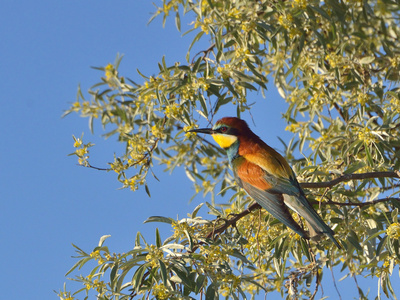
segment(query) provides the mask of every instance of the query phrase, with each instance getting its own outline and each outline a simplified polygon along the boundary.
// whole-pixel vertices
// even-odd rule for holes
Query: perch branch
[[[347,206],[355,206],[362,207],[372,205],[379,203],[392,201],[396,201],[400,202],[400,198],[388,198],[379,199],[371,201],[365,202],[357,202],[359,203],[351,202],[337,202],[329,200],[330,201],[324,202],[322,203],[324,204],[330,205]],[[317,201],[309,201],[312,203],[320,203]]]
[[[342,182],[345,182],[353,180],[358,180],[378,178],[400,178],[400,172],[398,171],[385,171],[383,172],[370,172],[366,173],[348,174],[344,174],[339,177],[327,182],[308,182],[300,183],[301,187],[304,188],[329,188],[334,186]]]

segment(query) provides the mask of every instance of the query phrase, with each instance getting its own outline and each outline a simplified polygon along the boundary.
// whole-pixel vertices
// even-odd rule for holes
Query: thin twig
[[[112,169],[110,168],[101,168],[90,165],[90,163],[86,162],[86,164],[76,164],[79,166],[90,168],[97,170],[104,171],[109,171]]]
[[[204,50],[201,51],[194,55],[194,57],[192,59],[192,64],[194,64],[194,61],[197,56],[201,53],[203,53],[203,57],[202,58],[204,61],[207,56],[213,49],[216,45],[214,42],[208,49]]]

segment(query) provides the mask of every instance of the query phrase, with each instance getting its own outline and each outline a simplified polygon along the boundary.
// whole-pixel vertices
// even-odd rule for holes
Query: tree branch
[[[393,201],[399,201],[400,203],[400,198],[397,198],[389,197],[387,198],[379,199],[371,201],[365,202],[357,202],[359,203],[351,202],[337,202],[329,200],[329,201],[322,203],[329,205],[348,206],[355,206],[362,207],[372,205],[379,203]],[[310,201],[311,204],[319,203],[319,201]]]
[[[229,227],[236,224],[236,222],[245,216],[256,210],[261,209],[261,206],[257,203],[256,202],[251,205],[245,210],[238,214],[234,214],[233,218],[228,219],[224,219],[225,223],[219,227],[210,232],[207,236],[208,239],[211,238],[216,235],[223,232]]]
[[[344,174],[337,178],[327,182],[304,182],[299,184],[303,188],[329,188],[338,184],[342,182],[346,182],[352,180],[358,180],[378,178],[400,178],[400,172],[398,171],[386,171],[381,172],[374,172],[351,174]]]
[[[206,237],[206,239],[211,239],[213,238],[217,235],[225,231],[225,230],[231,226],[235,226],[238,220],[249,214],[253,211],[260,209],[261,209],[261,206],[257,203],[256,202],[251,205],[245,210],[238,214],[234,214],[233,218],[227,219],[222,219],[225,223],[222,225],[218,227],[213,229]],[[200,242],[194,246],[191,250],[190,252],[193,252],[197,250],[200,245],[204,244],[204,242]]]

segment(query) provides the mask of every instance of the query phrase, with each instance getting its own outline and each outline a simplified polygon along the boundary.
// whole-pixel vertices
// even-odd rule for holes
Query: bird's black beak
[[[212,134],[216,132],[213,129],[209,128],[203,128],[199,129],[193,129],[186,132],[194,132],[199,133]]]

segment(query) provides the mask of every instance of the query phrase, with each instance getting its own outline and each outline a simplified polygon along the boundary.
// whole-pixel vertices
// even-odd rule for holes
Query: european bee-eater
[[[304,193],[299,184],[293,171],[287,162],[280,154],[265,143],[255,134],[251,131],[246,122],[238,118],[232,117],[225,117],[216,122],[212,128],[208,128],[189,130],[192,132],[211,134],[214,139],[226,152],[237,183],[241,187],[257,202],[273,216],[281,222],[290,228],[302,237],[307,239],[311,238],[298,223],[294,221],[288,209],[288,207],[296,212],[305,219],[311,232],[315,235],[326,234],[335,244],[338,248],[342,248],[335,238],[333,230],[324,222],[311,205],[306,198]]]

